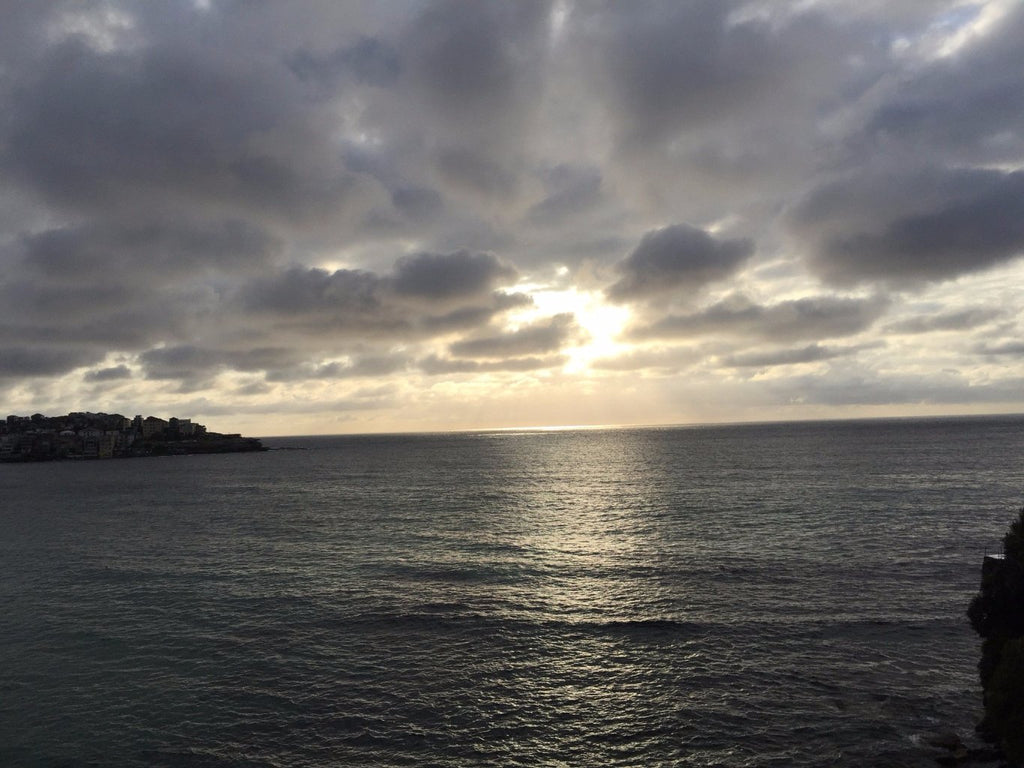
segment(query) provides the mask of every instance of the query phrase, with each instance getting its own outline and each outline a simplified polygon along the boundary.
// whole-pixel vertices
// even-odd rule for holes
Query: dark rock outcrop
[[[988,555],[983,562],[981,590],[968,607],[968,613],[972,626],[982,639],[982,656],[978,666],[983,691],[984,715],[977,727],[979,735],[987,741],[998,745],[1009,759],[1017,764],[1024,764],[1024,508],[1011,526],[1003,541],[1003,555]]]

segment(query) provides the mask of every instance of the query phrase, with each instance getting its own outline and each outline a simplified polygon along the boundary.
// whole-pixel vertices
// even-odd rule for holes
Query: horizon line
[[[448,429],[392,430],[328,433],[259,435],[257,439],[333,437],[393,436],[535,432],[606,431],[618,430],[693,429],[737,426],[758,426],[823,423],[845,423],[875,421],[911,421],[1024,418],[1024,412],[999,412],[995,413],[973,413],[889,416],[857,416],[826,418],[767,419],[712,422],[593,424],[543,425],[494,427],[483,427]]]

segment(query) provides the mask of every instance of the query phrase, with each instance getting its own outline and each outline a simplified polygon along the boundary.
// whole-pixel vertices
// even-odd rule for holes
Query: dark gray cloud
[[[545,356],[517,357],[501,360],[484,361],[459,359],[446,359],[435,356],[429,356],[419,361],[419,368],[428,375],[439,375],[467,373],[514,372],[524,372],[554,368],[563,366],[569,359],[563,355],[549,355]]]
[[[122,364],[117,366],[104,368],[87,372],[84,377],[85,382],[103,382],[127,379],[132,377],[131,371],[127,366]]]
[[[991,344],[988,343],[975,346],[973,351],[979,354],[987,356],[999,356],[1024,357],[1024,342],[1013,341]]]
[[[205,304],[193,305],[186,299],[179,302],[173,298],[147,305],[144,299],[125,306],[88,305],[90,291],[88,286],[77,292],[66,292],[76,301],[81,300],[81,309],[78,317],[56,301],[57,293],[28,286],[22,296],[27,300],[42,299],[43,303],[28,316],[16,316],[16,310],[5,312],[5,319],[0,325],[0,339],[34,344],[38,348],[74,345],[97,350],[100,355],[109,350],[134,351],[167,337],[187,333],[191,322],[201,320],[207,308]],[[58,307],[47,317],[42,306],[55,303]],[[97,288],[92,294],[96,302],[103,292]],[[202,310],[201,314],[191,317],[190,310]],[[15,314],[16,320],[6,319]]]
[[[267,318],[261,327],[287,334],[297,334],[322,343],[329,338],[370,336],[415,339],[482,327],[500,313],[529,304],[529,297],[494,290],[494,286],[514,278],[516,272],[491,254],[473,254],[463,251],[450,254],[422,253],[400,259],[391,274],[380,275],[366,271],[342,269],[331,272],[321,269],[294,268],[260,277],[241,287],[232,302],[243,315]]]
[[[976,307],[962,310],[913,317],[886,325],[883,330],[885,333],[902,334],[915,334],[948,331],[958,331],[969,330],[989,323],[1003,316],[1004,312],[998,309]]]
[[[437,166],[442,178],[455,188],[460,189],[468,193],[503,200],[509,200],[517,190],[519,181],[516,175],[497,162],[476,152],[462,149],[447,149],[440,152],[437,157]]]
[[[0,346],[0,378],[35,376],[47,377],[60,375],[81,366],[99,362],[103,355],[100,351],[81,348],[57,347],[46,348],[19,346]]]
[[[99,222],[44,231],[24,237],[25,262],[33,272],[51,279],[70,279],[77,283],[85,280],[114,277],[120,281],[143,282],[165,277],[195,276],[198,270],[240,273],[266,267],[281,248],[281,243],[267,232],[246,222],[235,220],[213,221],[184,221],[180,220],[143,223],[115,223]]]
[[[409,28],[404,42],[411,84],[440,120],[475,145],[491,145],[509,140],[522,131],[525,117],[533,110],[542,84],[541,65],[545,58],[550,3],[545,0],[505,3],[496,1],[439,0],[425,5],[423,11]]]
[[[255,403],[237,403],[214,400],[200,396],[180,401],[179,412],[217,416],[245,414],[265,414],[278,417],[283,414],[334,414],[352,411],[375,410],[395,405],[395,401],[389,392],[379,392],[375,394],[366,394],[354,393],[351,397],[309,400],[272,400]]]
[[[362,83],[382,87],[394,85],[399,76],[402,66],[398,52],[383,40],[371,37],[362,37],[353,44],[337,48],[325,54],[318,54],[306,49],[297,51],[287,59],[287,64],[300,79],[314,82],[329,90],[335,89],[344,78],[351,77]]]
[[[394,207],[410,219],[416,222],[427,222],[439,216],[444,210],[444,202],[440,193],[435,190],[419,187],[401,187],[392,192],[392,202]]]
[[[583,41],[587,66],[601,78],[599,94],[608,104],[610,116],[617,125],[620,143],[627,149],[649,149],[684,133],[700,130],[708,124],[760,109],[789,95],[816,90],[815,83],[825,71],[832,70],[849,43],[813,13],[770,19],[755,13],[743,14],[744,3],[725,0],[700,0],[684,3],[668,1],[630,4],[608,2],[579,4],[575,9],[575,29]],[[825,47],[831,47],[832,61],[823,55]]]
[[[764,91],[778,65],[770,60],[782,52],[769,46],[763,36],[728,29],[726,21],[735,4],[718,0],[701,0],[688,3],[648,3],[626,7],[609,3],[600,8],[600,23],[590,22],[606,36],[603,47],[611,92],[615,100],[615,111],[626,123],[627,141],[637,144],[659,141],[676,130],[723,114],[730,105],[756,97]]]
[[[623,277],[607,289],[607,296],[614,301],[626,301],[639,300],[678,290],[696,291],[711,283],[722,280],[735,272],[754,252],[754,243],[747,239],[717,239],[703,230],[684,224],[679,224],[648,232],[629,256],[617,265],[617,270]]]
[[[272,49],[234,38],[237,33],[219,23],[219,13],[196,18],[185,3],[156,10],[130,3],[124,10],[137,24],[133,44],[105,51],[83,35],[71,35],[51,45],[40,44],[31,66],[9,61],[8,82],[14,83],[6,107],[0,163],[6,175],[63,213],[115,219],[136,218],[140,213],[154,220],[188,211],[208,217],[266,221],[288,227],[331,227],[356,210],[370,206],[378,194],[373,183],[345,168],[320,108],[312,108],[293,75]],[[176,31],[195,24],[204,25],[203,40],[179,37]],[[39,29],[55,26],[55,18],[38,18]]]
[[[192,345],[179,345],[179,346],[147,350],[140,355],[140,362],[144,365],[147,378],[162,380],[193,380],[207,377],[213,372],[223,367],[225,362],[220,351],[200,348]]]
[[[721,361],[722,366],[742,368],[748,367],[763,368],[822,361],[851,355],[859,351],[860,347],[833,348],[816,344],[812,344],[800,348],[778,349],[774,350],[749,352],[726,356]]]
[[[38,261],[20,255],[0,276],[0,343],[32,344],[36,349],[63,348],[71,345],[97,351],[102,358],[106,351],[133,351],[177,334],[188,333],[191,326],[203,320],[213,296],[212,292],[176,275],[168,280],[158,267],[148,274],[143,266],[137,271],[130,266],[120,269],[114,267],[121,258],[97,251],[92,264],[87,253],[81,275],[74,268],[75,258],[61,250],[48,252],[49,243],[40,252]],[[58,267],[65,258],[71,266],[64,272]],[[109,257],[111,262],[104,267],[102,260]]]
[[[305,364],[268,372],[265,380],[274,382],[319,379],[346,379],[385,376],[404,370],[408,366],[409,360],[406,356],[398,354],[389,355],[368,355],[357,357],[345,363],[334,362],[319,364]]]
[[[467,339],[449,345],[449,352],[458,357],[483,358],[506,358],[540,354],[557,351],[570,342],[580,337],[580,331],[572,314],[563,313],[513,331]]]
[[[446,301],[477,297],[488,293],[503,283],[513,282],[517,274],[510,266],[501,262],[492,254],[473,254],[465,251],[448,254],[423,253],[401,259],[396,265],[392,284],[394,292],[400,296],[427,299],[433,301]]]
[[[556,225],[573,216],[591,209],[602,200],[602,174],[598,168],[578,168],[563,164],[555,167],[542,174],[547,196],[528,210],[527,218],[532,223],[544,227]]]
[[[273,390],[272,386],[262,381],[254,381],[235,388],[231,392],[233,395],[243,397],[256,397],[270,394]]]
[[[420,325],[430,335],[447,333],[455,331],[471,330],[482,327],[498,315],[511,309],[528,307],[534,302],[528,295],[521,293],[507,293],[499,291],[494,293],[482,305],[462,307],[440,315],[429,315],[422,318]]]
[[[244,195],[238,172],[257,160],[245,157],[243,147],[254,132],[271,127],[280,117],[279,106],[256,91],[256,83],[224,72],[203,71],[200,63],[168,52],[160,54],[101,54],[73,39],[54,50],[34,80],[16,96],[5,160],[7,168],[51,199],[80,207],[94,207],[113,202],[129,202],[129,192],[140,195],[152,192],[221,197],[233,186]]]
[[[194,385],[209,381],[221,371],[268,371],[277,379],[385,376],[400,369],[396,359],[385,355],[363,354],[350,366],[309,363],[345,351],[351,344],[369,339],[411,342],[484,328],[503,312],[531,304],[528,295],[489,290],[491,285],[515,274],[491,255],[451,254],[422,254],[398,261],[393,272],[383,275],[357,270],[290,269],[264,272],[223,293],[208,291],[170,293],[158,286],[169,270],[161,266],[161,259],[132,273],[136,287],[116,283],[118,257],[102,251],[94,240],[95,262],[76,274],[76,254],[67,250],[65,233],[51,233],[32,242],[26,269],[41,280],[0,283],[0,344],[10,344],[4,363],[11,375],[58,375],[103,358],[110,347],[138,354],[148,380],[179,380]],[[196,324],[203,329],[204,343],[194,342]],[[92,282],[78,283],[79,275],[95,273]],[[176,277],[195,276],[195,270],[183,269]],[[78,251],[87,262],[92,251]],[[283,371],[299,372],[300,376],[284,376]],[[104,269],[113,276],[104,281]]]
[[[1017,86],[1024,57],[1019,41],[1024,28],[1024,5],[978,5],[936,11],[927,29],[912,27],[922,21],[912,16],[901,41],[913,54],[892,58],[859,99],[851,99],[842,123],[846,132],[837,146],[831,147],[831,170],[840,174],[818,185],[796,206],[788,223],[810,252],[809,265],[816,275],[834,284],[883,283],[904,288],[920,288],[929,283],[948,280],[1003,264],[1024,253],[1023,203],[1024,175],[1016,168],[1024,146],[1024,92]],[[972,22],[986,14],[992,23],[978,31],[961,30],[944,40],[936,34]],[[943,56],[932,48],[947,47]]]
[[[1024,67],[1024,51],[1019,41],[1024,37],[1024,5],[1007,3],[1005,17],[980,45],[969,45],[957,54],[938,58],[912,74],[884,100],[871,116],[859,140],[858,153],[865,153],[878,146],[914,153],[923,148],[933,155],[938,152],[952,162],[1017,162],[1024,148],[1024,89],[1020,89],[1020,73]]]
[[[936,170],[911,176],[856,178],[830,184],[814,192],[795,213],[796,229],[816,241],[811,267],[827,281],[842,284],[870,281],[904,284],[948,279],[1003,263],[1024,253],[1024,172],[1005,172],[990,170]]]
[[[384,309],[381,294],[383,289],[381,277],[369,272],[343,269],[332,271],[296,267],[281,273],[275,273],[256,279],[241,288],[236,299],[242,311],[252,315],[275,315],[283,318],[308,319],[312,322],[329,323],[333,326],[349,326],[359,329],[378,324],[394,327],[402,324],[401,320]]]
[[[272,369],[281,369],[299,364],[303,356],[302,351],[293,348],[249,346],[239,349],[207,347],[190,344],[153,348],[140,353],[139,360],[144,367],[146,378],[156,380],[176,380],[192,385],[203,382],[222,371],[233,370],[252,373]]]
[[[131,304],[133,299],[130,287],[118,283],[115,279],[104,281],[98,277],[78,285],[61,282],[35,282],[21,277],[0,285],[0,314],[6,321],[5,326],[19,327],[23,321],[28,326],[58,328],[97,320],[97,315],[106,315],[111,307],[120,307]]]
[[[868,329],[888,308],[889,302],[882,298],[859,299],[825,296],[786,301],[767,306],[752,303],[741,297],[735,297],[690,314],[667,316],[649,325],[636,327],[629,331],[628,337],[639,340],[665,338],[681,338],[714,335],[736,335],[780,342],[804,340],[817,340],[855,335]]]

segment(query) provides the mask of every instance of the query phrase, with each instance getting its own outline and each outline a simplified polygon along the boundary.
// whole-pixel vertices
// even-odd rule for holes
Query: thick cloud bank
[[[1024,267],[1024,5],[1014,0],[903,2],[724,0],[614,2],[461,0],[263,3],[46,0],[8,5],[0,32],[0,387],[9,412],[97,409],[236,416],[254,432],[439,428],[560,422],[611,423],[1019,408]]]
[[[711,283],[725,279],[753,254],[753,242],[748,239],[718,241],[702,230],[686,225],[674,225],[645,234],[634,251],[616,267],[623,276],[607,290],[608,296],[615,301],[634,300],[669,292],[685,291],[694,292]]]

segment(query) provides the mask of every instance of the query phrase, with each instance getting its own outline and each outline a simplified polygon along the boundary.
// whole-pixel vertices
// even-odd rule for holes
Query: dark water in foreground
[[[990,418],[668,429],[269,439],[267,445],[307,449],[259,454],[0,466],[0,766],[666,765],[703,766],[933,765],[918,743],[922,734],[940,727],[970,731],[980,702],[974,673],[978,646],[964,616],[986,548],[992,552],[1024,497],[1024,419]]]

